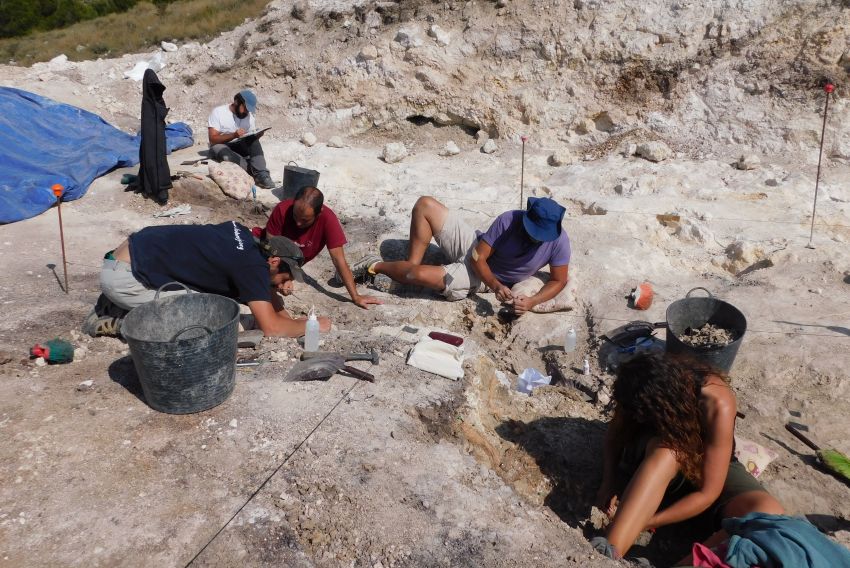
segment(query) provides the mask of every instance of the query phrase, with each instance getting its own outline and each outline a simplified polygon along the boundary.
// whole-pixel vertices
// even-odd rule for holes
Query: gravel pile
[[[733,331],[707,323],[699,328],[687,328],[684,333],[678,337],[685,344],[696,347],[721,347],[729,344],[735,341],[736,337]]]

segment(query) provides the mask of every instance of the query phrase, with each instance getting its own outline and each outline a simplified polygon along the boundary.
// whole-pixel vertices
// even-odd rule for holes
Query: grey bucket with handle
[[[185,414],[199,412],[216,406],[226,400],[234,389],[239,317],[239,306],[234,300],[220,295],[192,292],[181,284],[173,282],[160,287],[153,301],[133,309],[124,319],[121,332],[128,344],[146,401],[154,410],[174,414]],[[160,290],[171,285],[183,286],[188,293],[159,298]]]
[[[666,314],[667,323],[666,352],[673,354],[682,354],[692,357],[708,364],[717,370],[728,373],[731,369],[747,328],[746,318],[742,312],[727,302],[717,299],[706,288],[698,287],[690,290],[684,298],[676,301],[668,306]],[[733,332],[734,340],[727,345],[693,346],[682,342],[679,337],[685,335],[687,328],[700,328],[707,323]],[[695,290],[702,290],[708,293],[708,297],[690,297]]]
[[[294,198],[298,191],[302,188],[308,186],[317,187],[320,173],[314,170],[299,167],[295,162],[290,161],[284,168],[283,181],[283,199],[289,199]]]

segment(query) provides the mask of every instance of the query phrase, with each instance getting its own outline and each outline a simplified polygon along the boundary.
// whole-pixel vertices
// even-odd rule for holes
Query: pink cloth
[[[711,549],[706,547],[700,543],[695,543],[692,548],[693,566],[699,568],[732,568],[727,564]]]

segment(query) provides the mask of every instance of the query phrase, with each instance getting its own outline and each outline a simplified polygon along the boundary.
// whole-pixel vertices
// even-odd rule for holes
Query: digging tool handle
[[[378,353],[374,348],[368,353],[356,353],[344,354],[346,361],[368,361],[375,365],[379,365],[380,357]]]
[[[786,430],[787,430],[802,442],[813,450],[818,452],[821,448],[801,432],[793,425],[790,422],[785,425]]]
[[[365,381],[374,383],[375,381],[374,376],[367,372],[348,365],[343,365],[342,369],[357,378]]]
[[[368,361],[375,365],[379,364],[379,354],[374,349],[369,353],[346,353],[340,354],[345,361]],[[301,360],[307,360],[334,354],[333,352],[319,351],[304,351],[301,355]]]

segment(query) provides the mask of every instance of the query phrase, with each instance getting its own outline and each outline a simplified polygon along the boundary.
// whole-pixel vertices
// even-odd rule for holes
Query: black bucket
[[[174,414],[185,414],[199,412],[216,406],[226,400],[234,388],[240,306],[234,300],[220,295],[202,293],[190,293],[158,299],[158,292],[155,300],[131,310],[122,323],[122,333],[128,344],[146,401],[154,410]]]
[[[729,303],[716,299],[704,288],[694,288],[687,293],[686,298],[678,300],[669,305],[666,312],[667,325],[666,344],[666,352],[673,354],[684,354],[700,360],[725,373],[730,371],[746,331],[747,323],[744,314]],[[685,344],[679,338],[689,328],[699,328],[707,323],[729,330],[734,334],[735,340],[726,345],[701,347]],[[690,297],[691,293],[699,289],[706,291],[709,297]]]
[[[300,167],[297,165],[288,165],[284,167],[283,182],[283,195],[282,199],[289,199],[294,198],[297,192],[302,188],[308,186],[317,187],[320,173],[314,170]],[[294,162],[289,163],[294,164]]]

